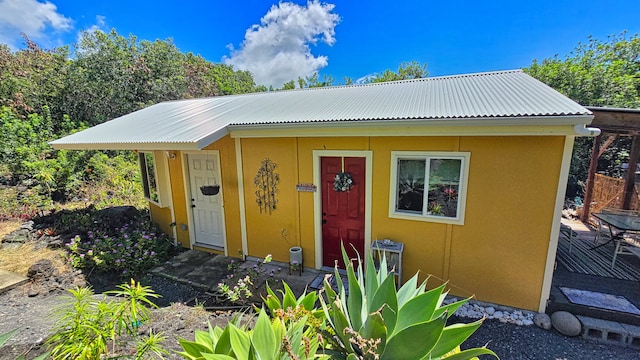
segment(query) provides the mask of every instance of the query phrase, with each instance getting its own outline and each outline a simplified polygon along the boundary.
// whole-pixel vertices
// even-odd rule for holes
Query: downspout
[[[576,124],[575,126],[574,124],[574,132],[576,136],[583,136],[594,137],[600,135],[601,131],[599,128],[587,127],[584,125],[580,124]]]

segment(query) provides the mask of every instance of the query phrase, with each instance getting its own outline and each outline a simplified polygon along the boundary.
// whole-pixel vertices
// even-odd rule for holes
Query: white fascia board
[[[52,142],[48,143],[56,150],[200,150],[198,143],[193,142],[185,143],[156,143],[152,142],[142,143],[73,143]]]
[[[299,132],[307,137],[312,129],[315,136],[372,136],[429,135],[433,136],[456,135],[483,135],[487,136],[500,135],[583,135],[575,132],[575,125],[585,126],[592,122],[593,115],[581,115],[579,116],[556,116],[493,118],[445,119],[382,120],[324,121],[297,123],[241,124],[227,126],[232,138],[269,137],[288,137],[295,136]]]
[[[200,138],[197,142],[198,150],[200,150],[217,141],[221,139],[226,136],[229,132],[226,127],[205,136],[205,137]]]

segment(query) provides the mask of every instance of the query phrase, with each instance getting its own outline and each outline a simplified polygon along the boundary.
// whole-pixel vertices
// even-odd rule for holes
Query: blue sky
[[[15,49],[25,47],[19,33],[25,33],[43,47],[50,47],[73,44],[81,31],[99,29],[105,31],[115,28],[120,35],[134,34],[140,39],[154,40],[171,38],[181,51],[199,54],[214,62],[225,62],[254,73],[257,82],[278,87],[286,80],[308,76],[316,71],[322,75],[332,75],[338,84],[346,75],[354,80],[387,69],[396,70],[401,62],[414,60],[427,64],[431,76],[520,68],[530,66],[532,59],[542,59],[557,54],[563,57],[579,43],[588,41],[588,35],[604,40],[607,36],[625,31],[633,35],[640,32],[640,0],[612,0],[472,1],[468,0],[430,1],[357,1],[350,0],[281,2],[249,0],[204,1],[128,0],[0,0],[0,41]]]

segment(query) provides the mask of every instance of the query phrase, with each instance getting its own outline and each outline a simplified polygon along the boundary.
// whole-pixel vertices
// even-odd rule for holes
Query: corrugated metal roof
[[[408,120],[424,123],[420,120],[477,119],[480,126],[485,118],[522,118],[523,124],[534,125],[537,117],[571,117],[590,116],[591,112],[549,87],[519,70],[505,71],[428,78],[382,83],[260,93],[174,101],[160,103],[52,142],[55,148],[118,148],[192,149],[201,148],[226,135],[228,125],[248,125],[382,120]]]

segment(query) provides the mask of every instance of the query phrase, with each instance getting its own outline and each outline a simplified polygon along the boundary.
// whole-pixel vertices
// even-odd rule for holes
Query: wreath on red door
[[[335,176],[334,181],[334,190],[337,192],[342,192],[349,191],[354,185],[352,177],[350,173],[342,172],[340,172]]]

